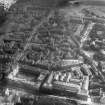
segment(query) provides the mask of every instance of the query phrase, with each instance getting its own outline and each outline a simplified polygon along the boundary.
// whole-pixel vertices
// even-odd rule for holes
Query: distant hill
[[[35,5],[43,7],[54,7],[59,5],[60,3],[61,5],[66,4],[64,3],[70,0],[18,0],[18,2],[24,2],[29,1],[34,3]]]
[[[97,5],[101,6],[105,6],[105,0],[77,0],[83,4],[88,5],[94,5],[99,6]]]

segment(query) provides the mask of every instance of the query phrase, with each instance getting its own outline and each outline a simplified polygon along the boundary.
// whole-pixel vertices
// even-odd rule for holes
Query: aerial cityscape
[[[9,0],[1,0],[0,3],[0,105],[105,105],[105,6],[105,1],[103,0],[95,0]]]

